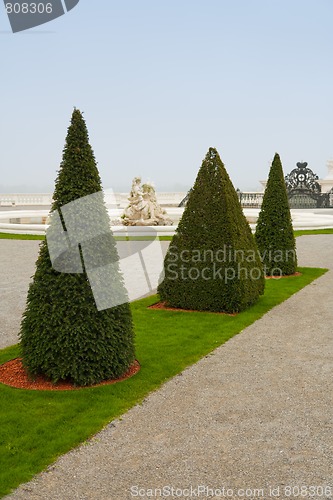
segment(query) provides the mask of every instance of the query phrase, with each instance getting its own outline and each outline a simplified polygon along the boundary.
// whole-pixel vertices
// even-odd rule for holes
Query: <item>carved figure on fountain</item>
[[[124,225],[133,226],[141,226],[172,225],[172,221],[168,216],[166,212],[159,204],[156,197],[155,189],[152,184],[146,183],[141,185],[141,177],[135,177],[132,183],[132,187],[129,198],[129,206],[126,208],[122,217]]]

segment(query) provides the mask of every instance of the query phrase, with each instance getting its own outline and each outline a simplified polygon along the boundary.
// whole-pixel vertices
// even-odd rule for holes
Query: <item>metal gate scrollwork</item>
[[[289,202],[291,208],[322,208],[330,206],[329,193],[321,193],[321,187],[318,181],[319,177],[309,168],[307,162],[297,162],[297,168],[293,169],[285,178],[286,185],[288,194]]]

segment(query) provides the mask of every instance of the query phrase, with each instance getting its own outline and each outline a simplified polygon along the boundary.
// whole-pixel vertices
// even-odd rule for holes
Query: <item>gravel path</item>
[[[332,458],[333,454],[332,437],[333,311],[332,275],[333,265],[333,235],[305,236],[297,239],[300,265],[328,267],[332,270],[270,312],[214,352],[173,379],[147,398],[143,404],[133,408],[123,418],[110,424],[87,445],[78,448],[60,458],[56,464],[27,484],[23,485],[7,498],[51,500],[119,500],[135,498],[163,498],[158,491],[153,495],[149,488],[193,488],[193,492],[167,489],[163,497],[175,498],[198,497],[198,485],[221,489],[217,493],[223,498],[302,498],[297,488],[307,487],[308,498],[332,498],[330,491],[320,488],[333,487]],[[200,498],[213,498],[212,492],[201,492]],[[290,493],[289,486],[296,488]]]

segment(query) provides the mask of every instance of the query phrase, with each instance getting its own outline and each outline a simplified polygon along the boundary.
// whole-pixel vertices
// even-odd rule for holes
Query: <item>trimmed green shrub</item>
[[[262,204],[257,223],[255,235],[256,240],[260,253],[266,275],[290,275],[296,272],[297,265],[296,244],[293,229],[285,181],[281,161],[279,156],[276,152],[271,166]]]
[[[52,267],[47,240],[42,242],[33,281],[29,288],[26,308],[22,321],[20,334],[23,363],[29,374],[34,377],[42,373],[54,382],[61,380],[70,380],[78,385],[89,385],[107,379],[119,377],[125,373],[134,360],[134,338],[132,318],[128,301],[118,306],[98,311],[86,272],[78,274],[58,272]],[[86,125],[81,113],[75,109],[73,113],[64,149],[62,161],[56,182],[52,212],[60,210],[65,205],[86,196],[101,191],[101,182],[93,152],[90,145]],[[109,260],[117,263],[118,259],[116,245],[110,230],[107,210],[101,196],[98,208],[98,217],[109,233],[101,244],[105,252],[106,244]],[[100,264],[101,253],[96,251],[96,265]],[[122,277],[118,271],[119,279],[118,285],[123,286]],[[82,248],[79,253],[82,262]]]
[[[216,149],[210,148],[199,171],[193,188],[189,193],[189,197],[184,212],[166,255],[164,263],[164,278],[158,288],[161,300],[173,307],[194,310],[232,313],[242,311],[256,302],[264,290],[264,275],[257,248],[249,225],[244,215],[234,188]]]

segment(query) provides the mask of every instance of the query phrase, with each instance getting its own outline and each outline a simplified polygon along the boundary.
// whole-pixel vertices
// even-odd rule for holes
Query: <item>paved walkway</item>
[[[167,383],[158,391],[150,395],[142,405],[134,407],[122,419],[109,425],[87,445],[78,448],[59,459],[54,466],[14,492],[9,498],[17,499],[64,500],[119,500],[135,498],[163,498],[157,490],[155,497],[149,489],[166,487],[164,498],[193,498],[198,497],[198,486],[220,489],[222,498],[300,498],[297,488],[308,487],[308,498],[333,498],[327,486],[333,488],[332,404],[333,356],[333,235],[305,236],[297,239],[300,265],[328,267],[332,270],[270,312],[214,352]],[[212,494],[202,492],[199,498],[214,498]],[[186,490],[182,497],[179,491],[193,487],[193,492]],[[296,488],[291,495],[289,486]]]
[[[0,240],[0,349],[17,343],[22,315],[25,309],[29,282],[35,271],[35,263],[38,256],[40,241],[8,240]],[[170,242],[156,242],[132,241],[128,242],[118,241],[117,246],[126,286],[130,300],[135,300],[147,295],[157,288],[160,272],[163,267],[163,257]],[[146,265],[143,269],[142,261]]]
[[[0,239],[0,340],[0,349],[18,342],[18,333],[20,326],[22,314],[25,308],[29,282],[35,271],[35,265],[38,255],[39,241],[11,240],[4,240]]]

